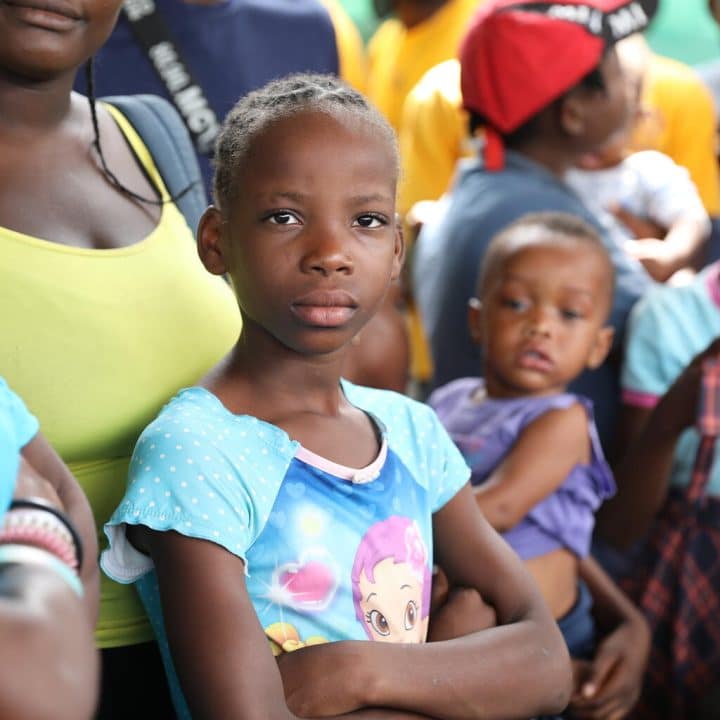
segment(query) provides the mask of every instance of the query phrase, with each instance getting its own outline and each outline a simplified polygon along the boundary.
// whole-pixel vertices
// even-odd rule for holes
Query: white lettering
[[[155,12],[155,5],[154,0],[125,0],[123,6],[128,18],[131,22],[135,22]]]

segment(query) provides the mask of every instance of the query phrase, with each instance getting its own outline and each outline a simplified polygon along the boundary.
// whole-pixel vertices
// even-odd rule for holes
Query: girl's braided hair
[[[226,209],[237,193],[237,170],[242,164],[255,138],[276,121],[307,111],[355,117],[365,128],[369,127],[385,138],[394,155],[399,169],[399,157],[395,133],[380,113],[364,96],[333,76],[301,72],[273,81],[243,97],[226,116],[216,143],[215,153],[214,202],[220,209]]]

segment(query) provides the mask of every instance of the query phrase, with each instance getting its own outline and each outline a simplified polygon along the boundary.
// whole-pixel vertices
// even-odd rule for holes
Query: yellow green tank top
[[[192,232],[174,203],[163,204],[159,223],[147,237],[132,246],[102,251],[64,246],[0,227],[0,372],[40,421],[41,430],[72,470],[90,500],[98,530],[101,551],[107,544],[101,528],[124,495],[130,458],[137,436],[178,389],[193,384],[230,350],[240,331],[240,318],[232,292],[223,280],[206,272],[197,256]],[[101,607],[96,636],[99,647],[113,647],[148,641],[153,635],[133,586],[120,585],[103,576],[101,580]],[[107,106],[154,184],[165,198],[167,193],[148,151],[127,121],[116,109]]]

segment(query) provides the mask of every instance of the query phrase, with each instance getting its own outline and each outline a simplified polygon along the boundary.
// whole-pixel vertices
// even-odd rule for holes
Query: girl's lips
[[[292,312],[305,324],[312,326],[329,328],[342,326],[350,320],[357,310],[357,303],[352,295],[344,291],[336,290],[316,290],[297,298],[291,305]]]
[[[14,17],[26,24],[43,29],[58,32],[66,31],[75,28],[82,17],[73,8],[66,3],[53,0],[0,0],[0,8],[4,7],[8,9]]]

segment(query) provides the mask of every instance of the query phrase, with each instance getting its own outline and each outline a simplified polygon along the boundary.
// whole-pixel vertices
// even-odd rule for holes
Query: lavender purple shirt
[[[592,456],[590,464],[577,464],[556,491],[534,506],[520,522],[502,535],[524,561],[564,547],[580,557],[588,556],[594,524],[594,513],[603,500],[615,494],[615,486],[611,471],[604,458],[594,421],[591,402],[583,397],[567,393],[548,396],[506,399],[486,398],[478,402],[476,393],[483,388],[484,382],[481,378],[462,378],[445,385],[431,394],[429,401],[472,470],[471,482],[475,485],[483,483],[506,457],[525,428],[541,415],[555,409],[562,409],[578,403],[586,407]]]

